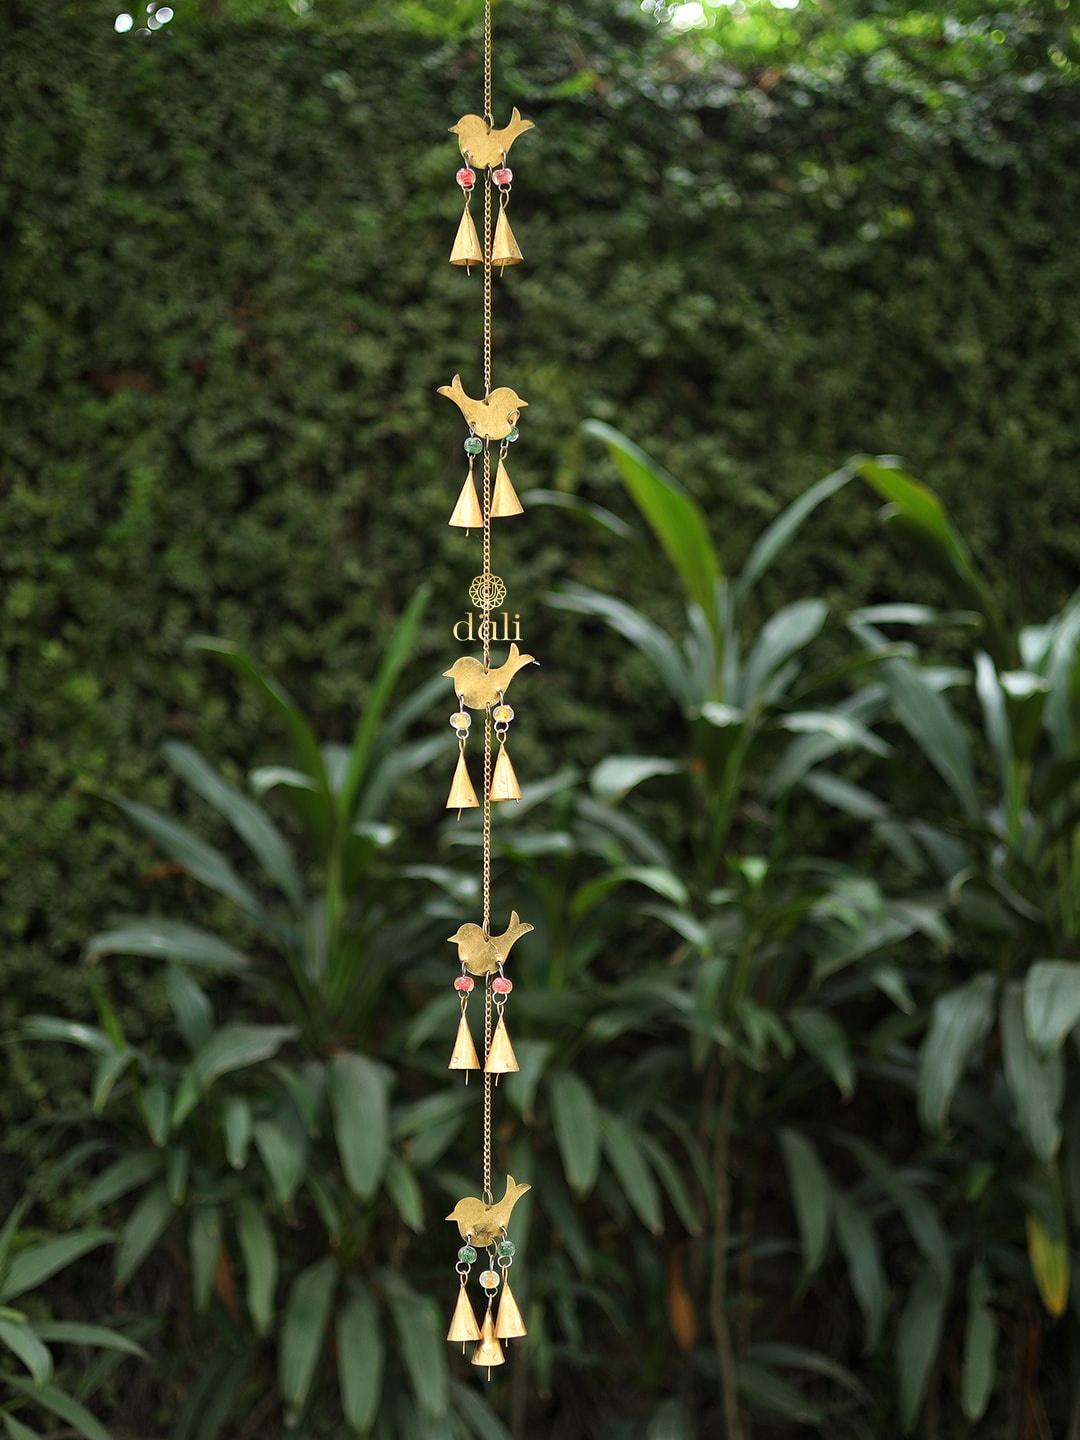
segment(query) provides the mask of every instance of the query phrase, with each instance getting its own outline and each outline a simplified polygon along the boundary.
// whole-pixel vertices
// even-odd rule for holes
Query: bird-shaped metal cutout
[[[497,387],[483,400],[475,400],[464,391],[460,375],[455,375],[450,385],[439,387],[437,393],[454,400],[474,434],[482,439],[500,440],[510,435],[516,426],[520,410],[527,407],[528,402],[520,398],[511,387]]]
[[[452,936],[448,937],[448,943],[457,943],[459,960],[471,974],[481,976],[492,973],[505,962],[514,943],[521,937],[535,929],[531,924],[521,921],[516,911],[512,911],[507,930],[498,936],[487,936],[482,927],[474,923],[463,924]]]
[[[515,1182],[513,1175],[508,1175],[503,1200],[490,1205],[475,1197],[467,1197],[460,1200],[446,1219],[457,1223],[461,1237],[475,1246],[485,1247],[499,1239],[508,1227],[511,1212],[518,1199],[532,1188],[530,1184]]]
[[[516,673],[527,665],[540,663],[531,655],[521,654],[516,643],[511,643],[507,660],[500,667],[485,669],[483,662],[473,657],[462,656],[442,675],[453,680],[456,693],[468,709],[481,710],[496,703],[505,692]]]
[[[466,162],[481,167],[494,167],[503,163],[515,139],[520,135],[535,127],[534,122],[522,118],[518,109],[513,107],[510,124],[500,129],[495,129],[481,116],[474,114],[465,114],[449,131],[458,137],[459,149]]]

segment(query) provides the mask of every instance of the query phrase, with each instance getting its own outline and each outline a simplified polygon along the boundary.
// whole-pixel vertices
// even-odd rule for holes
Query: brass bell
[[[450,256],[450,263],[468,268],[474,265],[483,265],[484,257],[475,225],[467,206],[461,218]]]
[[[479,1058],[475,1047],[465,1014],[462,1013],[451,1058],[447,1068],[454,1070],[480,1070]]]
[[[494,236],[491,263],[503,269],[508,265],[521,264],[523,257],[504,210],[500,209]]]
[[[500,457],[498,464],[491,506],[491,516],[498,518],[507,517],[523,513],[523,509],[504,462]]]
[[[479,802],[469,774],[463,753],[459,751],[459,757],[445,809],[479,808]]]
[[[461,1343],[463,1354],[465,1343],[481,1339],[481,1332],[463,1282],[459,1288],[458,1298],[446,1339],[452,1343]]]
[[[459,494],[458,500],[448,523],[452,526],[466,529],[483,528],[484,520],[471,468]]]
[[[473,1353],[471,1363],[476,1366],[485,1366],[489,1368],[506,1363],[500,1342],[496,1336],[490,1306],[489,1307],[480,1334],[480,1341]]]
[[[505,744],[499,748],[490,786],[489,797],[491,801],[521,800],[522,793]]]
[[[504,1283],[500,1298],[495,1327],[496,1337],[501,1340],[524,1337],[527,1332],[521,1313],[508,1283]]]
[[[490,1043],[484,1068],[487,1074],[498,1074],[518,1072],[519,1067],[504,1018],[501,1014]]]

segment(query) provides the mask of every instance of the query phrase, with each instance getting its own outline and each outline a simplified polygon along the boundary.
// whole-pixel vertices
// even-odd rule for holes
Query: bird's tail
[[[527,922],[521,922],[518,913],[512,910],[507,933],[514,941],[521,936],[530,932],[534,929],[533,925]]]
[[[504,1201],[511,1198],[514,1202],[523,1194],[532,1189],[531,1184],[516,1182],[513,1176],[508,1174],[507,1176],[506,1191],[504,1197]]]

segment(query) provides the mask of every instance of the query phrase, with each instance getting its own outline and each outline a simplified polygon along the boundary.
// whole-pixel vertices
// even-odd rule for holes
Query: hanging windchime
[[[513,176],[506,159],[515,138],[535,127],[514,108],[508,126],[496,128],[492,114],[491,0],[486,0],[484,19],[484,113],[464,115],[454,126],[463,163],[455,176],[465,199],[449,263],[482,271],[482,398],[472,398],[457,375],[437,392],[453,400],[469,429],[463,445],[469,467],[448,524],[482,534],[482,571],[469,586],[470,604],[482,616],[478,631],[483,657],[461,656],[444,673],[453,683],[458,708],[449,720],[458,741],[458,758],[446,806],[449,810],[482,809],[482,914],[480,923],[465,921],[448,940],[456,946],[460,973],[453,983],[460,1000],[460,1018],[448,1068],[482,1075],[482,1194],[461,1198],[447,1219],[457,1224],[461,1245],[457,1252],[458,1293],[447,1337],[452,1342],[476,1342],[471,1364],[489,1369],[504,1363],[503,1342],[525,1335],[525,1325],[507,1279],[516,1249],[508,1231],[513,1207],[530,1186],[507,1174],[504,1195],[496,1202],[492,1186],[492,1089],[500,1075],[519,1070],[505,1015],[513,984],[505,972],[513,945],[534,928],[512,910],[503,933],[492,933],[491,898],[492,804],[522,798],[507,746],[508,731],[515,714],[505,696],[517,672],[538,662],[513,640],[500,664],[492,656],[497,627],[492,617],[506,601],[507,586],[492,570],[491,521],[523,513],[506,463],[509,447],[518,440],[517,423],[528,403],[510,386],[492,386],[492,273],[523,261],[507,215]],[[471,711],[483,717],[482,789],[478,798],[465,754],[473,719]],[[478,981],[483,989],[483,1049],[477,1051],[467,1010]],[[485,1298],[480,1322],[467,1287],[473,1267],[486,1249],[486,1263],[478,1279]],[[470,207],[478,183],[483,189],[482,234]]]

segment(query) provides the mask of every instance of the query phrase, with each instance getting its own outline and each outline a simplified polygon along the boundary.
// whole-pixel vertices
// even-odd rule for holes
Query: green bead
[[[472,1264],[477,1259],[477,1252],[471,1245],[465,1245],[459,1249],[457,1257],[459,1261],[468,1264]]]
[[[516,1248],[513,1242],[507,1238],[499,1242],[497,1246],[497,1253],[500,1258],[512,1258],[516,1252]]]
[[[517,428],[513,428],[509,433],[506,438],[509,443],[515,443],[519,438],[519,432]]]
[[[465,452],[470,455],[478,455],[482,453],[484,448],[483,441],[478,437],[474,436],[470,436],[464,443]]]

